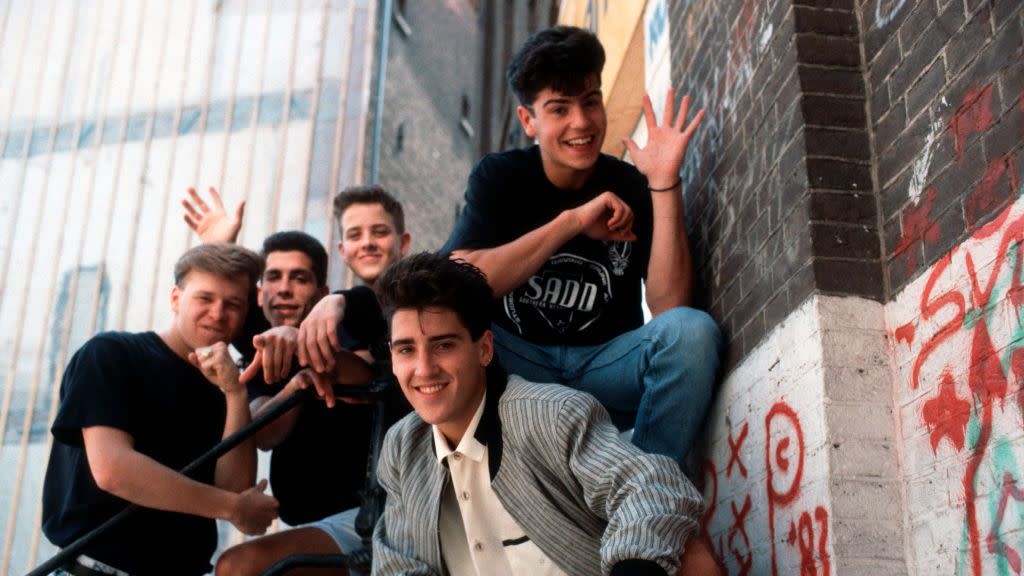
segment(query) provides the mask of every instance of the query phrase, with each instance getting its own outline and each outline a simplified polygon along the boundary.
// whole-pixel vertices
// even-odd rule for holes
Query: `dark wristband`
[[[681,176],[677,181],[670,186],[666,188],[655,189],[648,186],[648,190],[651,192],[665,192],[670,191],[676,188],[681,185]]]

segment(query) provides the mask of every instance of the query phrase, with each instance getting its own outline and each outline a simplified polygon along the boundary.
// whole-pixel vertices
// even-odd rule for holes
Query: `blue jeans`
[[[534,382],[555,382],[590,393],[607,409],[615,425],[621,430],[633,427],[632,443],[645,451],[670,456],[682,466],[704,420],[711,400],[720,362],[722,338],[719,328],[709,315],[696,309],[680,307],[662,313],[640,328],[623,334],[603,344],[590,346],[536,345],[494,325],[495,346],[501,361],[508,371]]]

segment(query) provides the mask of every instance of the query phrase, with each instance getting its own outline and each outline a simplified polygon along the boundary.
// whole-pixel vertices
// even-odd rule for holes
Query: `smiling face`
[[[189,272],[178,286],[173,287],[171,305],[174,315],[171,336],[173,341],[171,347],[177,351],[190,351],[219,342],[229,342],[240,332],[247,311],[249,285],[245,277],[227,278],[197,269]]]
[[[406,397],[418,414],[426,423],[437,426],[453,446],[458,444],[482,400],[486,385],[486,368],[493,356],[493,334],[487,330],[476,342],[453,310],[446,308],[429,308],[425,310],[403,308],[395,311],[391,320],[391,351],[393,371]]]
[[[303,251],[276,251],[266,254],[266,267],[260,285],[258,300],[265,316],[273,327],[284,326],[298,327],[301,322],[312,308],[327,291],[326,286],[318,286],[312,260]]]
[[[411,236],[406,232],[398,234],[392,216],[379,204],[356,203],[346,209],[339,220],[342,236],[338,246],[342,258],[355,274],[367,284],[372,285],[380,275],[389,265],[408,252]]]
[[[607,126],[607,119],[598,78],[592,75],[581,94],[569,96],[547,88],[540,91],[530,107],[518,106],[517,113],[525,133],[531,138],[536,139],[540,149],[545,174],[555,186],[568,189],[580,187],[591,174],[599,157]]]

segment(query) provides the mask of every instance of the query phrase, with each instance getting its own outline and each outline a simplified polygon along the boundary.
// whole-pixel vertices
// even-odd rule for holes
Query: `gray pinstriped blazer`
[[[489,378],[489,392],[476,437],[487,446],[492,486],[499,500],[533,542],[567,574],[616,574],[677,573],[685,540],[696,534],[703,509],[702,497],[669,457],[648,454],[621,440],[604,409],[592,396],[558,385],[534,384],[512,375],[506,384],[503,376]],[[380,483],[387,491],[387,505],[373,535],[373,574],[445,574],[439,543],[438,518],[442,490],[449,479],[447,468],[437,462],[430,427],[413,412],[393,426],[387,434],[377,472]]]

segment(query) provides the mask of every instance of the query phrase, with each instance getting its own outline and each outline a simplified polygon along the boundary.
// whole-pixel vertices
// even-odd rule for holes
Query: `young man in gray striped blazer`
[[[701,496],[670,457],[648,454],[621,440],[603,407],[591,396],[559,385],[535,384],[505,373],[496,363],[491,328],[492,292],[483,274],[471,264],[424,252],[395,264],[378,282],[379,297],[389,322],[393,369],[404,393],[415,410],[387,433],[377,474],[388,495],[385,511],[373,534],[374,574],[485,574],[489,575],[620,574],[712,574],[719,572],[709,552],[697,536],[703,507]]]

